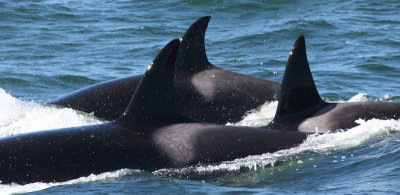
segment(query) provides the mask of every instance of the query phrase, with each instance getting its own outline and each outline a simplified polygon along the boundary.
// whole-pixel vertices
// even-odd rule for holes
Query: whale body
[[[358,102],[330,103],[323,101],[320,96],[315,85],[310,69],[306,53],[305,40],[302,35],[296,41],[290,54],[282,82],[282,86],[277,109],[274,120],[267,128],[286,130],[295,130],[303,132],[316,132],[320,133],[333,132],[340,129],[343,130],[354,127],[358,125],[355,121],[359,119],[367,120],[372,119],[400,119],[400,103],[392,102]]]
[[[275,82],[245,75],[236,73],[216,67],[209,62],[206,55],[204,41],[205,32],[207,28],[210,17],[206,16],[199,19],[190,26],[183,36],[178,50],[175,68],[175,91],[176,105],[184,116],[205,122],[222,124],[239,121],[246,112],[252,109],[258,108],[266,102],[276,100],[279,94],[280,88],[280,84]],[[113,120],[120,116],[127,106],[133,93],[142,77],[142,75],[137,75],[129,77],[105,82],[84,88],[56,99],[46,102],[49,104],[57,105],[74,109],[93,114],[98,117],[108,120]]]
[[[180,42],[176,39],[167,44],[159,53],[140,81],[126,109],[120,117],[108,123],[97,125],[36,132],[0,138],[0,182],[7,183],[58,182],[98,173],[126,168],[137,169],[151,171],[163,168],[176,168],[203,163],[215,163],[253,155],[266,153],[288,148],[298,145],[307,137],[306,133],[291,131],[285,131],[232,127],[213,124],[201,123],[183,116],[175,106],[174,83],[174,68]]]

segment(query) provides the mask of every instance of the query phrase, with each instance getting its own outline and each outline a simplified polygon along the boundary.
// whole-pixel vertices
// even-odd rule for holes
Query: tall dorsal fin
[[[212,66],[209,62],[206,55],[204,37],[205,39],[205,34],[209,21],[211,17],[210,16],[206,16],[199,19],[190,26],[183,36],[178,51],[176,63],[176,69],[178,72],[181,71],[187,72],[188,71],[192,72],[196,72]]]
[[[183,122],[184,121],[191,121],[182,116],[175,106],[174,97],[173,81],[174,77],[174,65],[176,58],[176,56],[180,41],[176,39],[170,42],[162,49],[148,68],[138,86],[131,99],[129,104],[124,113],[117,121],[127,125],[139,122],[144,123],[159,124]]]
[[[305,40],[303,36],[300,36],[296,41],[289,56],[283,79],[281,89],[277,111],[275,116],[275,120],[294,114],[311,109],[323,102],[316,88],[309,66],[306,53]]]

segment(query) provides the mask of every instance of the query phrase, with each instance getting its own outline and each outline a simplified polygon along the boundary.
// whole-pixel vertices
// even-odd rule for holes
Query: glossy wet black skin
[[[309,66],[306,53],[305,41],[302,35],[295,43],[289,57],[284,76],[276,114],[272,124],[267,127],[270,128],[284,130],[291,130],[304,132],[319,133],[333,132],[337,130],[345,130],[357,126],[356,120],[361,119],[365,120],[376,119],[400,119],[400,103],[394,102],[358,102],[330,103],[326,102],[321,99],[314,82]]]
[[[198,123],[184,123],[153,126],[141,124],[125,127],[115,121],[107,124],[38,132],[8,137],[0,139],[0,180],[4,183],[16,182],[21,183],[64,181],[93,174],[127,168],[152,171],[162,168],[175,168],[202,163],[213,163],[241,158],[246,156],[273,152],[298,145],[306,138],[306,134],[295,132],[288,132],[230,127]]]
[[[53,100],[48,101],[47,104],[57,105],[59,106],[71,108],[77,110],[88,113],[92,113],[96,116],[108,120],[113,120],[119,117],[125,110],[136,88],[143,76],[144,75],[138,75],[104,82],[81,89]]]
[[[137,169],[151,171],[163,168],[177,168],[200,163],[215,163],[258,154],[262,154],[296,146],[306,139],[307,134],[294,131],[284,131],[231,127],[196,122],[181,115],[180,111],[175,107],[174,84],[174,69],[177,52],[180,43],[177,39],[171,41],[162,49],[146,72],[122,115],[114,121],[104,124],[38,132],[0,138],[0,180],[4,183],[14,182],[19,183],[62,181],[98,173],[126,168]]]
[[[184,34],[176,57],[174,82],[175,94],[175,104],[183,115],[194,120],[211,123],[224,124],[228,122],[236,122],[241,120],[243,115],[248,111],[259,107],[268,101],[277,100],[280,90],[280,84],[275,82],[245,75],[236,73],[216,67],[209,62],[205,53],[204,38],[210,17],[202,17],[194,23],[191,26]],[[109,120],[113,120],[122,114],[129,102],[130,98],[143,75],[136,76],[113,80],[88,87],[48,102],[50,104],[67,107],[89,113],[93,113],[95,116]]]

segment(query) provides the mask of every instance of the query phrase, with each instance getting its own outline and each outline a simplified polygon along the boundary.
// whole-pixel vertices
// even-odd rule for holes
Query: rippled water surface
[[[161,48],[172,39],[180,38],[187,28],[198,18],[207,15],[212,16],[206,35],[206,50],[209,59],[214,65],[237,72],[270,80],[281,82],[288,55],[295,40],[302,34],[306,37],[308,59],[320,95],[332,101],[400,101],[400,2],[396,0],[370,1],[247,1],[219,1],[215,0],[199,1],[111,1],[38,0],[34,1],[0,1],[0,136],[71,126],[103,123],[88,114],[46,106],[40,103],[89,85],[104,81],[143,73]],[[202,165],[175,170],[160,170],[153,173],[136,170],[122,170],[95,175],[61,183],[37,183],[25,185],[0,185],[0,193],[51,193],[55,194],[132,193],[230,193],[234,194],[253,193],[330,193],[334,194],[353,193],[400,193],[398,183],[400,176],[400,120],[360,120],[358,126],[347,131],[308,138],[301,146],[288,150],[212,165]],[[276,106],[276,101],[248,113],[242,122],[234,125],[248,125],[257,126],[269,122],[274,115]]]

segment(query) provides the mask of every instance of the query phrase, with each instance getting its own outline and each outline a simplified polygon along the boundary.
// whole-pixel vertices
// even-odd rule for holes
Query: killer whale
[[[37,132],[0,138],[0,182],[5,183],[17,183],[22,184],[36,182],[53,182],[69,180],[94,173],[98,173],[126,168],[138,169],[150,171],[162,168],[179,167],[201,163],[212,163],[285,149],[299,144],[307,137],[306,133],[291,131],[284,131],[231,127],[213,124],[200,123],[182,116],[175,106],[174,94],[174,64],[180,40],[175,39],[169,43],[162,49],[144,75],[123,114],[116,120],[103,124]]]
[[[280,84],[275,82],[236,73],[216,67],[208,61],[205,51],[204,39],[205,33],[210,17],[206,16],[201,18],[194,22],[184,34],[178,51],[175,72],[175,91],[177,98],[176,105],[185,116],[204,122],[224,124],[228,122],[236,122],[240,120],[246,111],[259,107],[267,101],[276,100],[279,94],[280,88]],[[96,116],[108,120],[113,120],[120,116],[126,108],[135,89],[143,75],[138,75],[129,77],[105,82],[84,88],[53,100],[46,103],[70,108],[88,113],[92,113]]]
[[[108,120],[114,120],[120,116],[124,111],[129,102],[131,97],[140,81],[142,79],[143,75],[128,76],[130,77],[121,78],[103,82],[83,88],[49,101],[45,104],[49,104],[63,107],[72,108],[72,109],[88,113],[92,113],[94,116]]]
[[[295,130],[303,132],[315,132],[324,133],[340,129],[343,130],[357,126],[356,120],[359,119],[369,120],[374,118],[379,119],[400,119],[400,103],[388,102],[356,102],[334,103],[329,103],[322,100],[315,85],[310,69],[307,58],[305,40],[301,35],[296,41],[290,54],[287,64],[282,82],[282,86],[277,109],[273,122],[267,128],[286,130]]]
[[[201,18],[196,22],[187,30],[182,38],[178,52],[176,62],[175,90],[177,97],[177,106],[184,115],[201,121],[218,123],[235,122],[239,121],[246,112],[259,107],[263,104],[268,101],[276,100],[279,95],[280,89],[280,84],[276,82],[248,76],[219,68],[213,65],[209,62],[206,54],[204,40],[206,31],[210,18],[209,16]]]

